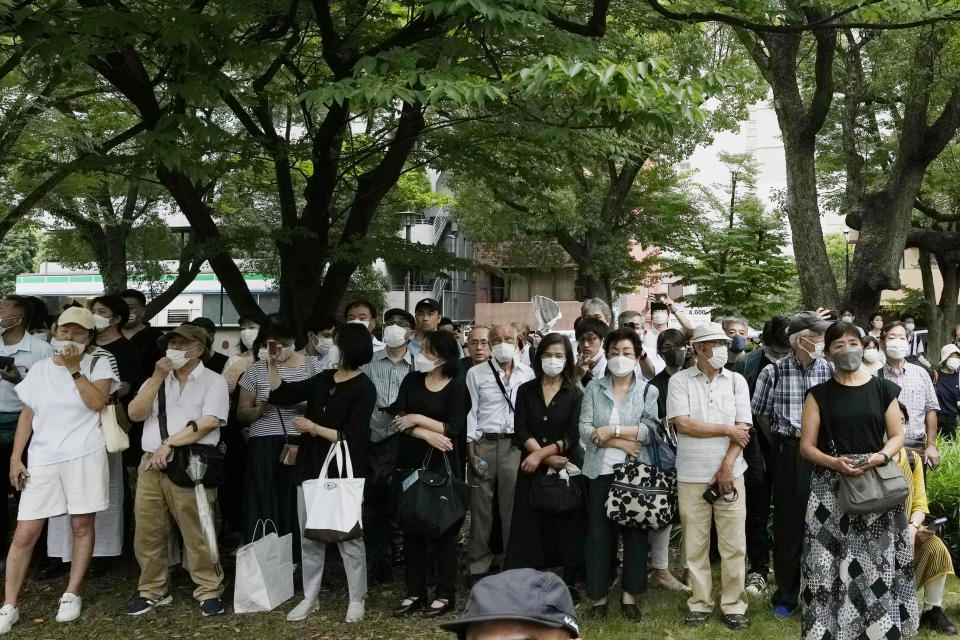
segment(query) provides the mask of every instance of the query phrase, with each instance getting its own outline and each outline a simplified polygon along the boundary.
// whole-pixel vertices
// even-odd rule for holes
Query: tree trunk
[[[609,305],[611,302],[610,289],[601,279],[591,276],[585,274],[582,268],[579,268],[575,286],[582,292],[583,299],[592,298],[598,298],[604,300]]]
[[[105,293],[118,293],[128,287],[127,253],[127,241],[130,227],[109,227],[104,230],[105,245],[97,249],[98,263],[98,268],[102,277]]]
[[[298,327],[303,327],[309,315],[317,310],[334,315],[341,300],[331,301],[330,305],[325,304],[327,300],[318,299],[326,258],[326,250],[316,244],[316,238],[300,235],[287,242],[279,245],[280,269],[279,289],[280,293],[280,312],[289,316],[296,322]]]
[[[960,278],[958,278],[958,262],[951,255],[937,254],[937,264],[943,280],[941,293],[938,301],[936,294],[930,255],[928,251],[921,249],[919,253],[919,263],[923,283],[928,331],[927,343],[928,359],[935,364],[941,347],[953,339],[952,331],[956,324],[958,295],[960,295]]]

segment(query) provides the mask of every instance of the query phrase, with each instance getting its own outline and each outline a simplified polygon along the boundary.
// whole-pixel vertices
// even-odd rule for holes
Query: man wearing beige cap
[[[205,616],[222,614],[223,573],[214,561],[202,529],[194,488],[176,484],[167,473],[167,468],[176,448],[194,444],[217,445],[220,439],[220,427],[225,424],[229,408],[229,399],[226,381],[222,376],[204,367],[202,360],[207,354],[207,334],[201,327],[185,323],[161,338],[160,344],[166,355],[156,363],[153,375],[144,384],[127,409],[131,420],[144,421],[143,440],[144,456],[139,467],[134,510],[136,522],[134,550],[141,572],[137,594],[127,603],[126,614],[141,615],[152,609],[172,602],[168,569],[168,541],[171,520],[176,522],[184,541],[185,563],[196,586],[193,595],[201,604],[201,612]],[[212,504],[215,490],[207,488],[207,499]]]
[[[678,498],[691,590],[685,624],[694,627],[704,626],[713,612],[712,577],[709,556],[711,525],[715,523],[721,560],[721,605],[723,623],[733,630],[748,627],[745,585],[745,534],[746,506],[743,474],[746,468],[741,449],[749,442],[752,419],[747,381],[741,375],[726,369],[728,337],[718,323],[695,327],[691,340],[696,358],[696,366],[678,372],[669,379],[666,418],[676,428],[678,443],[676,465],[678,484]]]

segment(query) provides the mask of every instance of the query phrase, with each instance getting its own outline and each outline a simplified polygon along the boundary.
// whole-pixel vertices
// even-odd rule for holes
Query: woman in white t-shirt
[[[244,489],[243,504],[244,537],[251,542],[259,520],[270,520],[275,524],[279,535],[300,531],[297,517],[296,486],[290,478],[295,458],[291,450],[299,440],[299,433],[293,426],[295,419],[304,415],[304,405],[277,406],[266,403],[271,390],[267,362],[269,350],[274,349],[281,379],[286,382],[297,382],[309,379],[322,371],[319,359],[296,351],[295,346],[297,329],[291,318],[278,314],[269,315],[261,328],[251,350],[255,355],[255,360],[244,373],[239,382],[238,421],[249,425],[245,466],[247,482]],[[295,535],[295,556],[298,541]]]
[[[24,406],[16,431],[10,468],[10,481],[16,487],[22,487],[17,527],[7,556],[4,605],[0,610],[0,633],[7,633],[20,617],[16,602],[25,580],[34,547],[48,518],[63,514],[70,514],[73,537],[73,558],[68,585],[61,599],[56,621],[65,622],[79,618],[81,607],[80,591],[93,553],[95,514],[106,509],[109,503],[107,454],[100,428],[99,410],[106,404],[112,383],[119,382],[107,358],[96,360],[85,352],[94,338],[94,321],[90,311],[80,307],[70,307],[62,313],[55,327],[51,344],[56,355],[36,364],[15,388]],[[27,466],[22,461],[24,448],[27,452]]]

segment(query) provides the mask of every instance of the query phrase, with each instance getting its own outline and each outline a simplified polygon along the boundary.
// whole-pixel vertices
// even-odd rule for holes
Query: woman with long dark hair
[[[585,528],[582,509],[561,513],[556,513],[531,507],[531,492],[535,479],[542,478],[550,471],[563,471],[579,446],[579,421],[582,393],[573,380],[575,360],[571,343],[563,334],[551,333],[544,337],[531,360],[535,378],[521,385],[517,392],[514,423],[515,441],[523,456],[518,471],[510,536],[504,569],[564,567],[564,581],[573,595],[577,568],[583,565]],[[582,491],[582,477],[575,476],[569,480]]]

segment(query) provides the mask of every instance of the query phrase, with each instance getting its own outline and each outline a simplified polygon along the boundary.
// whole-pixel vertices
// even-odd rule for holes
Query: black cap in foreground
[[[818,333],[825,333],[827,329],[832,323],[831,321],[822,319],[820,315],[814,311],[803,311],[791,316],[788,328],[787,335],[792,335],[803,330],[810,329]]]
[[[416,303],[415,307],[415,311],[417,311],[422,307],[427,306],[438,312],[442,312],[442,306],[440,302],[435,299],[431,298],[424,298]]]
[[[573,639],[579,637],[580,633],[573,602],[567,586],[557,574],[529,569],[514,569],[483,578],[476,583],[469,594],[466,606],[460,618],[440,625],[444,629],[464,636],[468,627],[473,624],[503,620],[516,620],[567,630]]]

